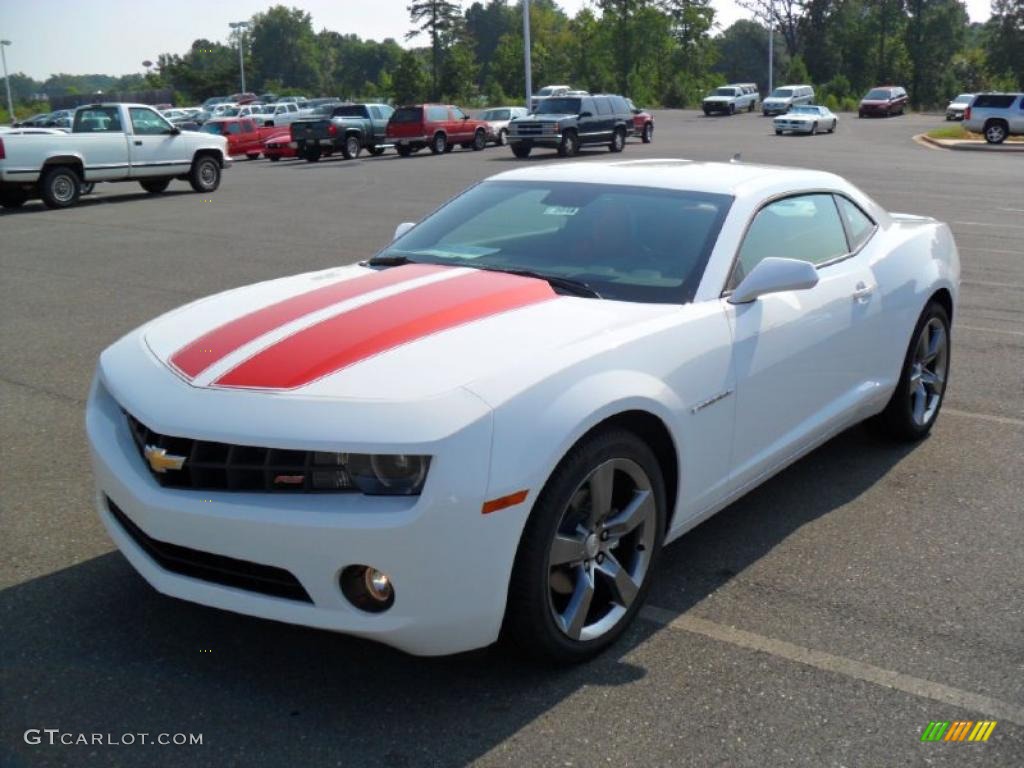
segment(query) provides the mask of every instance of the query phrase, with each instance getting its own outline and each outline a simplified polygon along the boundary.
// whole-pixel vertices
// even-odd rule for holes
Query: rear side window
[[[404,107],[396,110],[391,118],[391,122],[398,123],[418,123],[423,121],[423,112],[422,108],[416,107]]]
[[[86,133],[97,132],[122,132],[118,109],[114,107],[98,107],[78,110],[75,120],[74,132],[82,132]]]
[[[631,111],[629,106],[624,98],[620,96],[612,96],[611,99],[614,110],[619,113],[629,112]]]
[[[580,100],[580,113],[585,112],[589,112],[593,115],[598,114],[595,103],[595,99],[588,97]]]
[[[448,120],[448,111],[445,107],[437,106],[432,106],[427,108],[426,113],[426,120],[430,122],[444,122]]]
[[[338,117],[347,117],[364,118],[368,117],[367,107],[360,105],[350,105],[348,106],[334,108],[332,115]]]
[[[848,235],[850,251],[856,251],[869,239],[875,228],[875,224],[855,203],[838,194],[835,198]]]
[[[977,96],[972,106],[976,108],[997,108],[1002,109],[1009,108],[1015,100],[1016,95],[994,94],[982,94]]]

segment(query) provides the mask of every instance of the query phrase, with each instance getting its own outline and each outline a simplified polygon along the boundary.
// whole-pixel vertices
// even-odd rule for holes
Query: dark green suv
[[[632,128],[633,116],[626,99],[618,95],[598,94],[594,95],[567,95],[539,100],[533,113],[510,122],[508,128],[508,142],[515,156],[521,158],[527,158],[534,147],[555,148],[562,157],[572,157],[583,146],[590,144],[606,144],[611,152],[621,152]]]

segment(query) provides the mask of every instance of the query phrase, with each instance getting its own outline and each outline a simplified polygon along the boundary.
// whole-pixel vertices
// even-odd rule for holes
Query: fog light
[[[394,601],[395,592],[389,577],[383,572],[367,565],[351,565],[343,569],[339,579],[341,589],[346,598],[356,607],[362,610],[370,612],[381,612],[390,608]]]

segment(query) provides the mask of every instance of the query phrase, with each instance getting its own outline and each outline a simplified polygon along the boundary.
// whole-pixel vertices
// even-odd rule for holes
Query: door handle
[[[856,286],[852,296],[855,301],[862,302],[869,298],[874,291],[874,286],[868,286],[864,281],[859,281]]]
[[[135,140],[134,143],[135,146],[142,146],[143,144],[144,143],[140,140]]]

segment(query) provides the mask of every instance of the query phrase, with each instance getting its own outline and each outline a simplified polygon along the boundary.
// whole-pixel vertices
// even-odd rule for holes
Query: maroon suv
[[[907,93],[904,88],[895,86],[882,86],[871,89],[860,102],[858,111],[859,117],[902,115],[905,110],[908,99]]]
[[[485,148],[487,140],[487,123],[471,118],[459,108],[451,105],[424,104],[398,107],[388,122],[386,134],[388,142],[394,144],[399,155],[406,157],[427,146],[434,155],[451,151],[455,145],[478,151]]]

